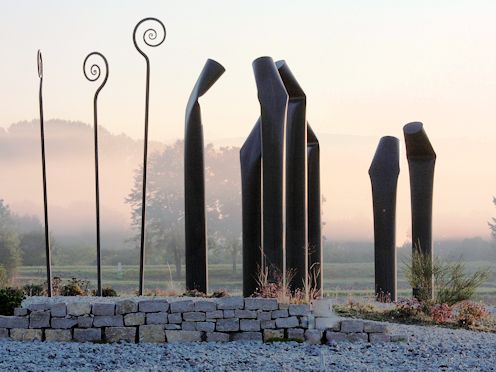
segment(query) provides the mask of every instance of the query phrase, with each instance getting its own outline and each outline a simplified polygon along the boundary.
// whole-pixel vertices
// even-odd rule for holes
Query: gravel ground
[[[100,371],[104,370],[117,371],[129,370],[136,371],[202,371],[206,370],[225,371],[304,371],[323,370],[334,371],[349,370],[372,371],[423,371],[432,370],[455,371],[496,371],[496,334],[482,333],[441,328],[390,324],[391,333],[406,333],[411,337],[408,343],[367,344],[363,343],[342,343],[332,346],[299,344],[295,342],[268,344],[246,342],[216,343],[165,344],[99,344],[55,343],[0,341],[0,371]]]

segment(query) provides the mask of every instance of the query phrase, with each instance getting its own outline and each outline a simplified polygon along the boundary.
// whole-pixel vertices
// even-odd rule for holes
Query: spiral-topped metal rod
[[[145,228],[146,206],[146,193],[147,171],[148,134],[149,91],[150,81],[150,62],[148,57],[139,46],[137,42],[137,32],[139,27],[145,22],[155,22],[161,27],[163,35],[160,35],[155,28],[147,28],[144,32],[142,37],[143,41],[147,46],[156,47],[162,44],[166,37],[166,30],[164,25],[159,19],[151,17],[143,19],[136,24],[133,33],[133,41],[136,48],[140,54],[144,57],[146,64],[146,82],[145,105],[145,117],[144,140],[143,176],[142,183],[142,203],[140,249],[140,267],[139,290],[139,295],[142,295],[144,290],[144,274],[145,252]]]
[[[98,126],[97,101],[99,93],[106,83],[108,78],[109,72],[108,62],[104,55],[98,52],[93,52],[88,54],[83,63],[83,72],[86,79],[92,82],[98,81],[101,76],[101,67],[95,63],[88,65],[88,62],[91,57],[100,57],[103,61],[105,65],[105,75],[101,83],[94,94],[93,105],[94,127],[94,144],[95,166],[95,181],[96,203],[96,221],[97,265],[97,296],[102,296],[102,290],[101,259],[100,230],[100,206],[99,183],[99,171],[98,148]]]
[[[42,90],[43,84],[43,64],[41,51],[37,50],[37,65],[39,81],[39,100],[40,122],[41,148],[42,168],[43,193],[44,201],[44,216],[45,238],[47,285],[47,294],[50,298],[52,295],[52,283],[51,260],[51,253],[48,218],[48,208],[46,167],[45,146],[44,125],[43,102]]]

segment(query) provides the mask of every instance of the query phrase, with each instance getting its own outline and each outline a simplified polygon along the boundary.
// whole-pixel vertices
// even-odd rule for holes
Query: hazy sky
[[[255,58],[264,55],[286,60],[309,98],[307,116],[316,133],[334,133],[373,136],[393,135],[403,139],[402,126],[409,121],[423,121],[434,145],[456,138],[443,154],[438,151],[439,175],[446,177],[436,189],[435,212],[446,226],[453,217],[462,222],[475,215],[468,225],[481,226],[472,233],[483,236],[487,230],[485,223],[493,213],[491,198],[496,192],[496,175],[493,164],[494,154],[481,151],[496,148],[496,2],[492,1],[289,1],[93,1],[1,0],[0,43],[2,50],[0,61],[0,125],[6,127],[16,121],[38,117],[36,51],[42,49],[44,59],[45,117],[92,122],[92,96],[96,85],[83,78],[82,63],[88,52],[96,50],[106,55],[110,66],[110,78],[100,97],[100,123],[114,133],[124,132],[136,139],[143,136],[145,62],[132,45],[132,31],[137,21],[146,16],[160,17],[167,29],[167,39],[162,46],[147,49],[152,65],[150,120],[150,138],[166,142],[183,136],[185,107],[189,94],[206,59],[213,58],[226,67],[226,72],[202,100],[206,140],[237,139],[239,146],[260,113],[251,64]],[[374,151],[366,147],[365,162],[358,178],[348,177],[358,171],[346,169],[346,162],[332,174],[323,170],[328,182],[363,182],[363,192],[355,197],[364,205],[353,213],[370,222],[370,187],[366,172]],[[348,213],[343,198],[331,188],[326,206],[336,216]],[[478,187],[474,192],[467,188],[465,172],[475,173],[477,178],[469,181]],[[408,187],[407,168],[402,166],[402,188]],[[402,213],[406,216],[409,200],[400,198]],[[463,138],[486,145],[464,147]],[[399,227],[400,240],[408,224],[407,218],[402,216],[403,225]],[[466,150],[477,164],[465,164]],[[347,189],[344,183],[334,190]],[[403,141],[400,154],[404,157]]]

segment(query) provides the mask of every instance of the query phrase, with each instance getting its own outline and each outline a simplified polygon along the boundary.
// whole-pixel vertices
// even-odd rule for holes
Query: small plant
[[[395,304],[395,308],[391,311],[391,315],[397,318],[407,319],[412,318],[416,318],[424,312],[425,306],[424,304],[420,302],[417,298],[400,298]]]
[[[106,287],[102,288],[102,297],[117,297],[118,295],[116,291],[111,287],[109,286],[110,287]],[[95,296],[97,295],[97,291],[96,290],[92,290],[92,295]]]
[[[8,287],[6,288],[0,289],[0,315],[13,315],[15,308],[20,306],[25,297],[24,293],[21,289]]]
[[[60,291],[60,295],[65,296],[86,296],[90,293],[88,289],[89,281],[75,278],[73,278],[66,284],[61,286]]]
[[[62,280],[60,277],[56,276],[55,275],[52,279],[52,293],[55,295],[61,295]],[[45,282],[45,286],[47,287],[47,282]]]
[[[418,299],[421,302],[432,301],[433,285],[433,281],[439,270],[439,263],[437,259],[432,259],[431,254],[426,254],[421,251],[419,246],[415,246],[412,251],[411,262],[404,262],[405,270],[405,275],[414,292],[414,297]]]
[[[208,296],[204,293],[196,289],[191,289],[193,290],[188,290],[183,293],[183,296],[188,297],[206,297]]]
[[[23,293],[27,296],[43,296],[46,292],[45,288],[43,284],[38,284],[30,283],[32,284],[27,284],[22,287]]]
[[[229,295],[226,290],[217,290],[213,292],[209,297],[213,298],[217,298],[228,297]]]
[[[463,301],[455,306],[455,318],[459,325],[466,327],[469,327],[478,325],[484,320],[489,319],[489,312],[484,304],[470,301]]]
[[[452,319],[453,313],[451,307],[447,304],[435,304],[431,306],[429,310],[430,316],[434,322],[440,324],[444,324],[448,322]]]

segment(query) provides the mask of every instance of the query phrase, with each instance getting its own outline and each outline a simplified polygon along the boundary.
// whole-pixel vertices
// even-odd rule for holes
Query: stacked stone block
[[[354,320],[334,321],[331,326],[317,320],[324,314],[319,313],[319,304],[312,309],[306,304],[279,304],[276,299],[225,297],[217,299],[198,299],[194,298],[162,299],[116,300],[115,303],[101,302],[90,303],[86,302],[32,304],[25,308],[16,308],[14,316],[0,316],[0,338],[9,338],[22,341],[67,341],[90,342],[148,342],[152,343],[175,342],[190,342],[211,341],[216,342],[239,341],[261,341],[268,342],[280,339],[287,339],[317,344],[344,340],[351,341],[361,340],[371,342],[382,342],[396,340],[385,331],[385,325]],[[321,322],[325,327],[318,327]]]

